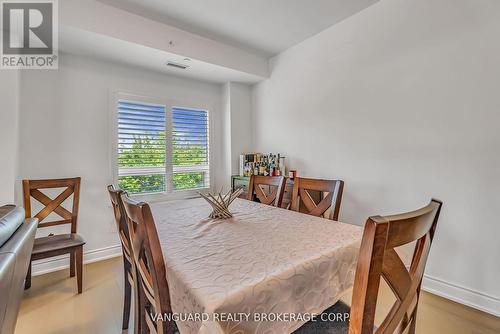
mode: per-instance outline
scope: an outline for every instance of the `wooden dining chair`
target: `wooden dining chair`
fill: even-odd
[[[131,309],[132,291],[137,292],[138,288],[136,285],[136,271],[134,263],[130,236],[126,215],[121,196],[124,192],[123,190],[115,189],[112,184],[107,187],[110,198],[120,241],[122,247],[124,271],[124,300],[122,324],[122,330],[128,329]],[[139,333],[140,325],[140,320],[137,312],[134,313],[134,333]],[[134,310],[138,310],[138,296],[135,292],[134,305]]]
[[[422,280],[429,252],[434,236],[442,205],[441,201],[433,199],[430,204],[418,210],[393,216],[375,216],[368,219],[365,226],[355,276],[349,322],[309,322],[295,332],[296,334],[323,333],[347,333],[347,326],[350,334],[385,334],[402,333],[415,334],[416,318]],[[379,327],[375,328],[374,323],[381,278],[385,280],[395,296],[395,301],[392,307]],[[405,265],[403,261],[395,250],[395,248],[416,242],[415,248],[409,270]],[[324,312],[334,314],[345,307],[343,303],[338,303]]]
[[[163,315],[172,313],[164,259],[153,217],[149,205],[142,202],[138,203],[130,199],[125,193],[121,195],[126,213],[132,247],[132,252],[137,274],[137,280],[139,288],[139,311],[142,333],[169,334],[173,334],[177,332],[175,322],[166,320],[159,317],[155,320],[150,316],[153,314],[159,314]]]
[[[33,247],[30,264],[25,283],[25,289],[31,288],[31,261],[52,257],[65,254],[70,254],[70,277],[74,277],[76,270],[78,293],[82,293],[83,269],[83,246],[85,242],[81,236],[77,234],[77,225],[79,202],[80,187],[81,177],[74,178],[37,180],[23,180],[23,198],[26,218],[38,218],[39,222],[38,228],[70,224],[71,229],[69,234],[59,234],[55,235],[51,234],[45,237],[36,238]],[[40,190],[55,188],[65,188],[59,195],[52,199]],[[31,197],[45,206],[36,215],[32,216],[31,203]],[[71,212],[61,205],[72,195],[72,207]],[[62,218],[61,220],[43,221],[52,213],[56,214]]]
[[[344,185],[343,180],[328,180],[305,178],[300,178],[298,177],[294,179],[294,186],[292,196],[291,210],[303,212],[314,216],[324,217],[326,212],[329,210],[329,214],[325,218],[332,220],[338,220]],[[312,195],[311,191],[317,193]],[[320,192],[320,196],[315,195]],[[302,206],[305,210],[300,210]],[[319,197],[319,201],[315,199]]]
[[[258,199],[259,202],[263,204],[276,206],[277,207],[281,207],[285,190],[286,178],[282,176],[259,176],[251,175],[248,190],[248,195],[247,199],[251,201],[255,201]],[[262,187],[266,187],[270,190],[266,192],[267,191]]]

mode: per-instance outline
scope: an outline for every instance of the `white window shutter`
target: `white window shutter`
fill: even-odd
[[[179,190],[190,189],[209,188],[210,184],[209,165],[209,114],[207,110],[177,107],[172,107],[172,152],[173,174],[173,190]]]
[[[164,192],[166,188],[165,184],[166,164],[166,152],[165,148],[166,140],[166,136],[165,132],[166,122],[165,106],[131,101],[118,100],[118,155],[117,159],[118,165],[118,183],[121,188],[131,193],[147,193]]]

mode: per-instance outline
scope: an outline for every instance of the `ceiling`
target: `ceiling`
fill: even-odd
[[[232,45],[267,57],[277,54],[333,25],[380,0],[98,0],[101,2],[153,20],[161,22],[201,36]]]
[[[187,59],[181,56],[160,50],[125,41],[67,26],[61,25],[59,30],[60,46],[61,51],[71,54],[87,56],[99,59],[103,59],[115,63],[135,66],[161,73],[172,75],[185,77],[212,82],[221,83],[230,81],[248,83],[256,83],[263,78],[243,72],[194,59]],[[188,68],[184,70],[166,66],[167,61],[188,66]]]

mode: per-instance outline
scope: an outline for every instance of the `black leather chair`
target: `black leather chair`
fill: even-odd
[[[10,334],[14,333],[16,323],[24,288],[24,282],[30,261],[38,220],[36,219],[25,219],[25,213],[24,209],[10,205],[0,207],[0,316],[0,333],[5,334]]]

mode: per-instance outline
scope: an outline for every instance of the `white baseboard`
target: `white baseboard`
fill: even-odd
[[[69,268],[69,255],[63,255],[55,257],[41,260],[33,262],[32,275],[35,276],[57,271],[64,269]],[[84,263],[91,263],[115,257],[121,256],[122,252],[121,245],[114,245],[116,246],[111,246],[84,252]]]
[[[445,298],[456,302],[482,311],[500,317],[500,298],[455,284],[447,282],[441,279],[427,275],[425,275],[423,280],[422,289],[428,292]]]

